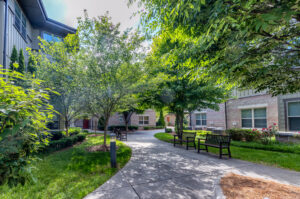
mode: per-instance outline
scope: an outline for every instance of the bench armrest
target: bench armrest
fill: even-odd
[[[174,138],[179,137],[177,134],[172,136],[174,136]]]
[[[198,141],[202,141],[200,140],[204,141],[207,139],[198,138]]]

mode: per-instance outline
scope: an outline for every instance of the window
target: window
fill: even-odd
[[[61,42],[62,40],[60,37],[56,36],[53,35],[45,32],[43,32],[42,36],[44,37],[42,38],[48,42]]]
[[[267,127],[267,123],[266,108],[259,108],[255,109],[245,109],[241,111],[242,121],[242,127],[245,128],[265,128]]]
[[[121,123],[124,122],[124,117],[125,116],[121,115],[119,116],[119,120]]]
[[[288,122],[289,130],[292,131],[299,131],[300,129],[300,101],[298,102],[289,102],[288,105]]]
[[[23,37],[25,40],[26,38],[26,18],[22,12],[18,4],[15,1],[15,26],[16,28],[20,33]]]
[[[201,114],[196,114],[196,126],[206,126],[207,122],[206,117],[206,113],[199,113]]]
[[[149,116],[139,116],[139,125],[148,125],[149,123]]]

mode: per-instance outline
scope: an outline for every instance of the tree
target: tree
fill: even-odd
[[[14,44],[12,51],[10,59],[10,63],[9,65],[11,70],[15,70],[14,65],[16,62],[17,64],[19,60],[18,56],[18,52],[15,45]]]
[[[78,54],[78,39],[76,35],[69,35],[60,42],[50,42],[40,39],[40,49],[37,53],[29,51],[30,56],[36,64],[36,77],[43,80],[42,86],[53,89],[56,93],[51,94],[51,103],[64,121],[64,126],[67,137],[69,134],[68,128],[69,129],[71,120],[80,115],[83,109],[85,108],[86,100],[84,93],[84,87],[82,87],[82,75],[83,67]]]
[[[149,1],[141,0],[143,6],[146,10],[143,15],[144,24],[147,28],[160,34],[167,31],[171,35],[177,30],[181,30],[184,38],[188,36],[191,40],[185,40],[186,46],[182,49],[174,48],[173,51],[178,51],[182,52],[186,62],[182,63],[181,67],[187,66],[189,69],[188,73],[193,73],[192,78],[209,78],[218,81],[226,82],[229,85],[256,89],[257,91],[266,90],[274,95],[290,93],[300,91],[299,76],[300,78],[299,62],[300,42],[299,38],[300,32],[299,26],[300,22],[299,7],[299,0],[289,0],[275,1],[271,0],[255,1],[206,0],[174,1],[164,0],[160,1],[154,0]],[[193,63],[189,62],[193,59]]]
[[[79,20],[79,25],[78,27],[82,56],[86,64],[85,81],[85,87],[87,91],[88,104],[88,108],[91,115],[100,119],[102,116],[104,120],[104,145],[106,148],[106,142],[108,122],[111,115],[119,110],[120,106],[124,103],[128,95],[132,94],[134,84],[136,83],[138,74],[141,72],[139,64],[135,64],[139,59],[138,49],[141,45],[142,39],[136,32],[131,34],[128,32],[120,33],[119,28],[119,24],[115,25],[111,22],[111,19],[107,15],[91,19],[88,16],[86,11],[84,18]]]
[[[46,129],[46,124],[53,116],[53,107],[48,104],[50,90],[43,90],[40,86],[40,81],[36,79],[26,79],[22,74],[15,71],[11,72],[1,69],[0,72],[0,84],[1,88],[0,95],[0,185],[6,183],[10,186],[15,186],[19,183],[23,185],[31,176],[31,169],[28,164],[32,157],[32,153],[37,152],[40,147],[43,146],[46,141],[47,134]],[[15,85],[13,82],[20,80],[30,82],[31,87],[27,89]]]
[[[18,71],[18,72],[23,74],[25,69],[25,60],[23,52],[23,49],[20,49],[19,53],[18,64],[18,68],[15,70]]]
[[[148,105],[158,107],[158,108],[167,107],[169,111],[175,113],[176,117],[176,121],[177,133],[182,133],[183,129],[185,112],[205,108],[218,109],[218,104],[224,101],[228,97],[227,93],[222,84],[216,84],[216,82],[208,81],[191,81],[191,75],[187,74],[188,69],[179,67],[181,63],[185,61],[182,57],[181,53],[176,54],[170,53],[170,49],[176,48],[180,49],[184,43],[181,43],[181,33],[174,37],[169,37],[168,32],[154,39],[152,50],[147,59],[146,71],[147,72],[145,89],[140,94],[141,99]]]
[[[161,126],[165,127],[166,126],[163,113],[163,111],[161,108],[159,118],[157,124],[157,126]]]
[[[36,71],[36,65],[32,56],[29,56],[27,67],[27,72],[28,72],[32,74]]]

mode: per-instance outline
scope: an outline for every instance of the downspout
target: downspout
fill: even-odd
[[[6,47],[7,40],[6,42],[7,38],[7,28],[8,12],[8,4],[7,0],[4,0],[5,4],[5,17],[4,21],[5,19],[4,24],[4,39],[3,54],[3,66],[5,70],[6,68],[6,51],[7,45]]]
[[[227,104],[225,101],[224,105],[225,115],[225,130],[226,130],[228,126],[227,123]]]

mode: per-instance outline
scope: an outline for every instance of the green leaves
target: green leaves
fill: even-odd
[[[1,68],[0,73],[5,76],[0,76],[0,158],[0,184],[8,183],[11,186],[15,186],[18,184],[24,184],[27,179],[29,179],[30,174],[27,172],[31,172],[27,168],[27,163],[32,152],[36,152],[42,145],[43,139],[44,141],[43,133],[46,129],[46,122],[52,118],[53,108],[47,103],[48,94],[40,88],[40,81],[36,79],[28,79],[21,74],[14,71],[10,72]],[[29,82],[33,86],[29,88],[24,88],[14,85],[14,82],[21,78],[25,82]]]

